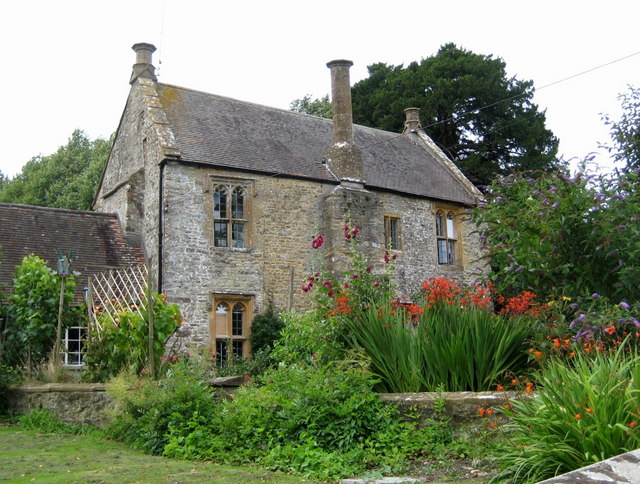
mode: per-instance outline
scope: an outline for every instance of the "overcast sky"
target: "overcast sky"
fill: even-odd
[[[310,94],[317,98],[329,92],[330,76],[325,62],[338,58],[352,59],[351,83],[366,77],[369,63],[406,64],[435,54],[440,46],[450,41],[473,52],[505,59],[509,76],[532,81],[539,90],[533,100],[547,113],[547,125],[560,139],[560,152],[566,158],[581,159],[610,139],[599,114],[619,115],[618,95],[630,85],[640,86],[640,54],[640,39],[637,28],[640,17],[640,2],[633,0],[588,1],[558,0],[413,1],[299,0],[295,1],[137,0],[23,0],[0,3],[1,96],[0,112],[1,172],[12,177],[35,155],[49,155],[65,144],[75,128],[83,129],[91,138],[108,136],[116,130],[129,90],[128,81],[135,56],[130,47],[137,42],[149,42],[159,47],[153,58],[162,82],[286,109],[292,100]],[[624,57],[628,58],[549,87],[542,87]],[[608,167],[607,156],[601,155],[595,159]]]

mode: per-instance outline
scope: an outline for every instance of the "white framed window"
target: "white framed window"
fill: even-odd
[[[458,227],[457,216],[453,210],[437,209],[435,219],[436,233],[437,255],[439,265],[459,265],[459,254]]]
[[[86,328],[78,326],[73,326],[65,329],[64,340],[63,338],[64,358],[64,366],[80,366],[84,365],[83,358],[83,346]]]
[[[209,346],[211,351],[215,352],[217,366],[226,367],[233,358],[250,357],[250,344],[249,340],[252,317],[252,299],[240,296],[214,296],[212,303],[212,314],[210,318],[209,332],[210,342]]]

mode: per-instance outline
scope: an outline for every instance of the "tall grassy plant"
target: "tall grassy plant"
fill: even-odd
[[[415,330],[406,324],[406,314],[402,311],[371,308],[362,313],[358,318],[344,318],[347,327],[346,338],[352,347],[362,347],[370,361],[372,372],[380,378],[377,388],[381,391],[395,393],[417,392],[426,390],[426,363],[422,341],[416,334]]]
[[[509,373],[517,373],[526,369],[528,360],[525,344],[534,332],[534,321],[528,317],[508,318],[475,308],[464,308],[443,304],[439,304],[424,312],[417,329],[417,336],[421,343],[426,370],[425,379],[427,388],[431,389],[443,384],[447,391],[484,391],[494,389],[499,380]]]
[[[439,304],[432,308],[425,310],[418,321],[414,321],[401,308],[371,308],[356,318],[344,318],[347,329],[347,338],[351,345],[363,348],[371,363],[372,370],[381,380],[378,388],[383,391],[400,393],[405,392],[430,391],[443,387],[447,391],[482,391],[494,389],[497,382],[509,372],[515,373],[525,369],[527,364],[526,343],[533,333],[533,321],[527,317],[507,318],[479,309]]]
[[[599,353],[594,356],[577,353],[570,364],[557,360],[550,361],[541,371],[539,379],[539,395],[537,399],[511,402],[511,410],[504,412],[514,420],[507,428],[512,431],[513,451],[501,457],[501,463],[507,469],[502,476],[513,482],[535,482],[591,464],[640,447],[640,411],[640,358],[637,353],[629,356],[621,349],[614,354]]]

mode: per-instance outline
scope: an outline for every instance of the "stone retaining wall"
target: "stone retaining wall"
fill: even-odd
[[[26,385],[8,388],[8,408],[12,413],[23,414],[36,409],[45,409],[54,413],[65,423],[85,425],[104,426],[109,422],[109,411],[113,406],[104,384],[44,384],[40,385]],[[481,426],[490,420],[481,418],[478,408],[491,409],[495,412],[490,422],[500,422],[506,419],[499,412],[509,398],[520,397],[515,392],[459,392],[457,393],[426,393],[384,394],[380,396],[383,400],[396,403],[403,414],[425,418],[437,418],[442,413],[450,418],[455,427]],[[207,382],[223,396],[229,396],[243,381],[243,377],[228,377],[213,379]]]

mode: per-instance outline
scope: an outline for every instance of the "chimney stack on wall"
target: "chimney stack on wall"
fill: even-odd
[[[137,78],[145,78],[157,81],[155,73],[155,68],[152,63],[152,54],[156,51],[156,47],[154,45],[147,43],[137,43],[132,46],[132,48],[136,53],[136,62],[133,66],[133,70],[130,81],[131,85]]]
[[[327,153],[329,167],[333,173],[340,181],[341,185],[351,188],[363,188],[364,184],[362,154],[360,149],[354,144],[351,93],[349,69],[354,63],[348,60],[336,60],[326,63],[331,72],[331,97],[333,116],[333,145]]]

